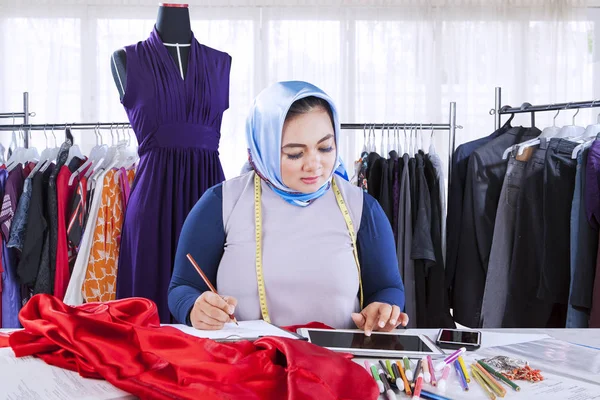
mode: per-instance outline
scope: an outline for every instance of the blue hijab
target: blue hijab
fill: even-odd
[[[281,150],[283,126],[288,110],[295,101],[306,97],[313,96],[326,100],[331,108],[333,116],[334,133],[337,153],[334,173],[339,175],[348,180],[347,174],[340,157],[338,148],[340,128],[337,110],[331,98],[323,91],[310,83],[299,81],[287,81],[276,83],[265,89],[256,97],[246,122],[246,136],[248,145],[249,161],[252,168],[270,187],[277,194],[290,204],[301,206],[307,206],[312,201],[322,196],[329,189],[331,182],[331,177],[316,191],[312,193],[300,193],[292,190],[283,183],[281,172]]]

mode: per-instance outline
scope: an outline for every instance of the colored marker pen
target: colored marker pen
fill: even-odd
[[[442,361],[436,363],[435,367],[435,371],[441,371],[443,370],[445,366],[452,364],[455,360],[457,360],[459,356],[466,352],[466,348],[462,347],[448,356]]]

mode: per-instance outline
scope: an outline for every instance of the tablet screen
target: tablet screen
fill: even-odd
[[[310,341],[315,344],[323,347],[334,348],[356,349],[383,350],[411,352],[421,352],[432,353],[431,349],[417,336],[403,335],[380,334],[373,332],[371,336],[367,336],[362,332],[319,331],[310,330]]]

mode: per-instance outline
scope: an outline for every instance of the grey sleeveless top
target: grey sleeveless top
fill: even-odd
[[[353,328],[351,313],[359,311],[358,291],[359,287],[358,272],[347,227],[332,190],[328,192],[305,208],[288,204],[262,182],[262,239],[263,271],[268,308],[272,323],[281,326],[319,321],[336,328]],[[250,320],[261,319],[255,263],[254,182],[254,172],[223,182],[223,222],[226,238],[225,249],[217,272],[217,286],[220,292],[236,297],[238,302],[235,313],[240,320]],[[363,194],[361,189],[340,178],[334,176],[349,210],[356,232],[360,226],[363,204]]]

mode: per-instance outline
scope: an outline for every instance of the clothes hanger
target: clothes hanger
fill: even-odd
[[[582,136],[584,142],[580,144],[575,147],[572,153],[572,159],[576,159],[580,151],[583,151],[590,146],[592,145],[600,131],[600,112],[597,116],[596,124],[592,124],[587,126]],[[591,107],[594,107],[595,101],[593,101]]]
[[[50,155],[51,149],[49,148],[48,141],[48,136],[46,131],[47,127],[47,123],[46,125],[45,123],[43,131],[45,138],[45,147],[41,154],[40,155],[39,160],[28,176],[28,178],[33,178],[33,177],[41,168],[48,160]]]
[[[558,138],[566,138],[580,136],[585,130],[585,128],[575,125],[575,118],[580,110],[578,107],[575,113],[572,118],[572,125],[566,125],[562,127],[558,133],[553,137]],[[572,103],[570,103],[564,108],[566,109]]]
[[[366,123],[363,127],[363,147],[361,153],[361,154],[367,152],[367,136],[366,130],[367,126]]]
[[[79,158],[80,160],[84,160],[85,158],[78,145],[74,143],[74,139],[71,139],[72,145],[69,149],[69,154],[65,165],[69,165],[70,161],[75,157]],[[71,124],[71,128],[68,130],[71,130],[72,126]],[[66,136],[66,131],[65,134]]]
[[[380,149],[380,153],[384,158],[386,154],[384,144],[385,134],[385,124],[383,124],[381,128],[381,136]]]
[[[13,130],[13,140],[15,143],[15,147],[5,166],[7,171],[11,170],[19,164],[23,162],[24,154],[26,149],[23,147],[21,147],[17,137],[21,135],[22,124],[16,134]]]
[[[89,157],[85,161],[71,176],[68,183],[70,187],[72,186],[76,177],[77,177],[84,171],[89,167],[89,170],[93,170],[93,164],[106,153],[107,147],[103,144],[103,140],[101,135],[99,131],[99,123],[93,130],[95,137],[96,145],[91,149]]]
[[[549,127],[544,128],[538,138],[550,138],[556,136],[560,130],[560,128],[556,126],[556,119],[560,112],[560,108],[556,113],[553,118],[553,125]]]
[[[398,125],[396,125],[396,129],[397,151],[399,156],[401,157],[403,154],[403,149],[402,144],[400,138],[400,126]]]
[[[515,144],[505,151],[503,155],[503,159],[507,158],[509,153],[514,150],[518,149],[517,155],[522,155],[527,147],[531,147],[537,145],[541,142],[540,138],[549,138],[554,136],[561,129],[556,126],[556,118],[561,110],[558,110],[553,119],[553,126],[544,128],[542,132],[538,137],[528,140],[524,142]],[[553,105],[550,105],[546,108],[548,109]]]
[[[56,136],[54,132],[54,127],[52,127],[51,133],[53,137],[54,141],[54,147],[50,149],[47,160],[46,161],[43,166],[38,171],[44,173],[47,169],[57,157],[60,150],[59,145],[58,147]]]
[[[371,152],[377,152],[376,147],[376,136],[375,125],[373,124],[372,123],[371,128],[372,140],[370,141],[371,145],[370,153]]]
[[[519,144],[515,144],[507,148],[504,152],[501,159],[506,160],[511,152],[518,148]],[[510,124],[515,117],[515,113],[511,113],[509,118],[503,126],[511,125]],[[500,109],[500,113],[501,113],[505,110],[512,108],[508,105],[505,106],[504,106]]]
[[[435,155],[436,153],[434,142],[433,140],[434,132],[433,124],[431,124],[430,140],[430,144],[429,149],[428,151],[430,155]]]

